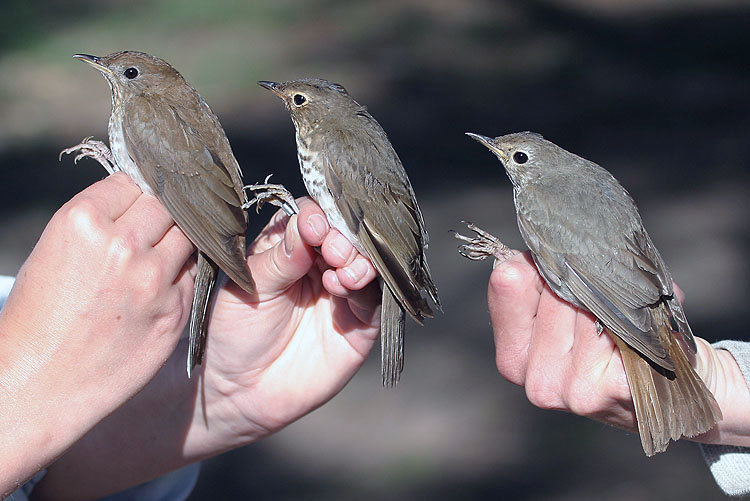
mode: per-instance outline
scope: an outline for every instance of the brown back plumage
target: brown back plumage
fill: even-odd
[[[430,273],[425,252],[428,240],[423,218],[410,182],[399,158],[379,124],[364,107],[351,98],[342,86],[323,80],[309,79],[283,83],[259,82],[283,99],[295,125],[300,164],[308,191],[324,210],[330,223],[350,239],[360,252],[369,258],[384,281],[381,329],[381,343],[384,386],[392,386],[397,382],[403,367],[403,335],[405,310],[420,324],[434,315],[422,291],[440,307],[438,294]]]
[[[247,292],[255,293],[255,285],[246,263],[245,232],[248,220],[242,205],[248,201],[242,187],[241,172],[222,127],[209,106],[172,66],[163,60],[142,52],[124,51],[101,57],[82,55],[75,56],[92,65],[105,76],[112,90],[112,113],[109,124],[110,145],[119,170],[125,171],[144,191],[157,197],[167,209],[181,229],[199,250],[198,273],[190,325],[191,350],[188,359],[188,375],[201,358],[205,341],[206,319],[218,266],[236,283]]]

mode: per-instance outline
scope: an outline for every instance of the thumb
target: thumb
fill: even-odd
[[[249,256],[248,263],[257,287],[258,300],[261,301],[278,296],[284,292],[301,278],[307,274],[315,261],[317,255],[313,248],[303,242],[297,227],[297,214],[288,219],[283,239],[281,239],[268,249],[260,253]]]

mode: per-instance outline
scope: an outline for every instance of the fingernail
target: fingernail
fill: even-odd
[[[332,280],[336,286],[341,286],[340,282],[336,273],[334,272],[332,275]]]
[[[343,261],[345,262],[350,258],[343,252],[345,251],[341,248],[339,244],[347,245],[341,240],[343,239],[335,238],[330,240],[329,247],[334,254]],[[349,250],[348,245],[346,250]]]
[[[322,240],[328,231],[328,224],[326,219],[322,215],[318,214],[312,214],[308,219],[308,224],[310,228],[317,237]]]
[[[356,283],[360,281],[366,272],[366,268],[364,264],[359,260],[355,260],[352,264],[348,266],[343,268],[344,272]]]
[[[296,226],[296,220],[297,216],[296,214],[292,216],[287,224],[284,237],[283,245],[283,249],[286,257],[291,257],[294,249],[294,242],[295,238],[294,229]]]

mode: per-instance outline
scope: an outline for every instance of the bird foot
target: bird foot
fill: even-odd
[[[467,242],[458,248],[458,252],[463,256],[472,260],[483,260],[494,255],[495,259],[493,268],[500,264],[513,255],[513,251],[494,236],[479,228],[470,222],[464,221],[469,229],[475,232],[477,236],[472,238],[454,232],[455,238]]]
[[[260,208],[267,202],[279,207],[289,216],[299,213],[299,209],[293,196],[283,185],[277,184],[269,184],[268,182],[272,174],[269,174],[262,183],[244,186],[243,189],[252,192],[254,196],[241,207],[246,210],[256,204],[256,212],[259,212]]]
[[[74,146],[65,149],[60,152],[58,159],[61,160],[63,154],[70,154],[78,152],[74,159],[74,164],[84,157],[90,157],[97,161],[106,169],[109,174],[112,174],[118,170],[115,160],[110,150],[106,144],[101,141],[94,140],[92,136],[88,136],[80,143]]]

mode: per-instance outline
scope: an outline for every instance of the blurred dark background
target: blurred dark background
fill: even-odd
[[[687,296],[686,310],[695,333],[708,339],[747,339],[750,155],[750,4],[732,0],[516,0],[290,1],[74,1],[32,2],[5,0],[0,18],[0,274],[15,274],[55,209],[105,173],[90,159],[73,166],[70,156],[57,163],[57,152],[90,134],[104,140],[110,105],[109,90],[102,78],[70,57],[76,51],[101,55],[121,49],[144,50],[169,60],[206,99],[222,121],[248,182],[261,180],[267,173],[302,195],[291,122],[281,103],[254,82],[317,76],[340,82],[379,119],[400,155],[420,199],[431,236],[429,255],[446,312],[421,329],[410,323],[406,369],[399,387],[389,391],[380,388],[378,356],[373,356],[342,393],[324,407],[267,440],[205,462],[193,499],[503,498],[514,499],[715,499],[721,497],[695,444],[681,441],[656,458],[645,459],[636,437],[575,416],[534,409],[520,390],[497,375],[485,299],[490,263],[476,264],[459,258],[450,229],[461,229],[461,219],[470,220],[523,249],[515,221],[510,185],[494,156],[462,134],[468,130],[492,136],[529,129],[609,169],[634,195],[652,237]],[[269,208],[257,219],[256,229],[272,214]]]

